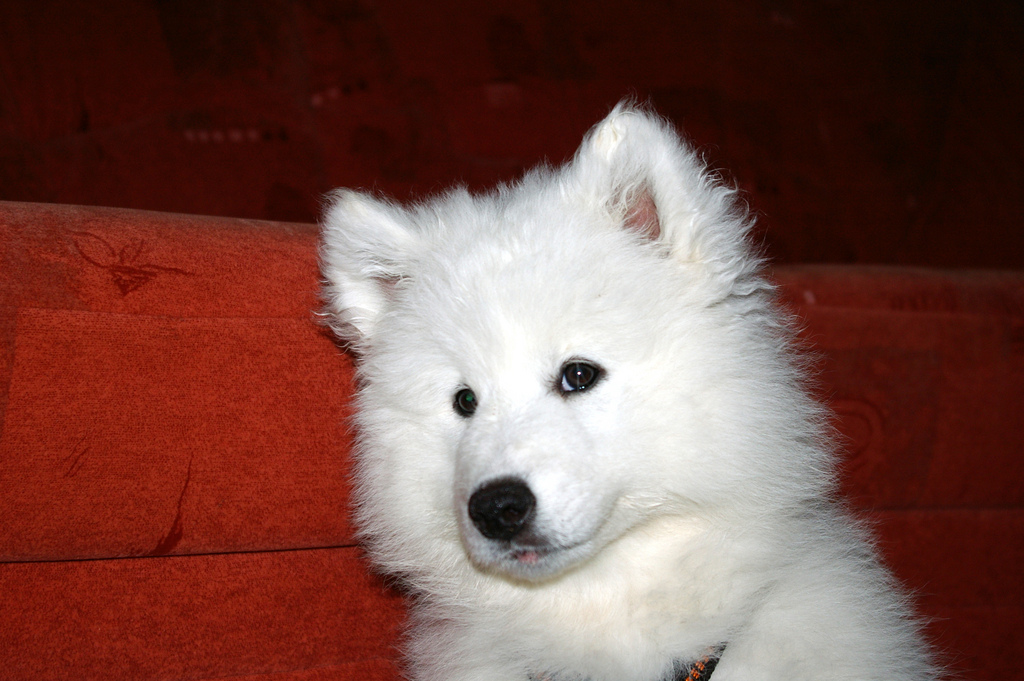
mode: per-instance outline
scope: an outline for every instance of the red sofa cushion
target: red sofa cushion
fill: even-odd
[[[315,226],[95,208],[0,202],[0,651],[4,679],[187,678],[397,679],[395,643],[404,618],[401,597],[370,572],[359,552],[347,517],[352,363],[315,320],[318,285]],[[1024,399],[1024,273],[959,273],[904,269],[823,266],[783,268],[776,272],[784,298],[805,318],[804,337],[819,356],[821,396],[832,404],[848,451],[842,483],[858,509],[877,522],[881,548],[933,621],[928,629],[964,676],[982,681],[1018,676],[1024,654],[1024,592],[1018,574],[1024,555],[1023,433],[1017,424]]]
[[[347,515],[349,431],[346,422],[352,386],[352,364],[314,320],[318,288],[315,227],[94,208],[0,203],[0,541],[0,649],[5,679],[122,678],[212,678],[276,674],[274,678],[396,679],[394,645],[403,615],[401,599],[370,574],[355,545]]]
[[[8,520],[0,526],[0,555],[9,560],[50,560],[307,548],[353,544],[347,516],[347,402],[351,391],[352,365],[314,321],[317,288],[315,227],[86,208],[6,204],[2,291],[0,393],[5,416],[0,452],[1,512]]]

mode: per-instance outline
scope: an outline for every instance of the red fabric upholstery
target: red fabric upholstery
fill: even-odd
[[[315,323],[317,280],[315,227],[104,209],[1,203],[0,208],[0,567],[0,676],[11,679],[214,678],[242,676],[306,679],[394,679],[394,640],[402,619],[401,600],[366,572],[346,517],[349,434],[345,424],[352,374],[351,363]]]
[[[353,386],[351,361],[316,323],[316,230],[310,225],[36,204],[0,203],[0,655],[3,679],[174,679],[253,678],[383,681],[398,678],[395,645],[404,616],[400,597],[366,569],[347,519],[349,434],[345,422]],[[1023,434],[1017,423],[1024,398],[1024,273],[967,273],[840,266],[779,269],[784,295],[806,319],[806,338],[821,355],[821,393],[833,406],[850,451],[843,482],[858,509],[877,521],[883,550],[931,619],[930,632],[965,677],[979,681],[1018,679],[1024,658],[1024,592],[1018,570],[1024,558]]]

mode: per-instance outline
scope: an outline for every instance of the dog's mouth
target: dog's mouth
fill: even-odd
[[[580,546],[564,546],[540,542],[527,544],[513,543],[501,548],[493,547],[496,551],[491,552],[491,560],[484,558],[483,563],[496,570],[512,577],[532,582],[541,581],[554,577],[579,561],[583,556],[579,555]]]
[[[522,566],[540,566],[547,561],[554,560],[574,548],[575,544],[566,544],[552,538],[535,526],[529,526],[522,533],[511,539],[502,541],[491,541],[492,546],[497,549],[504,560]]]
[[[538,564],[546,552],[535,549],[520,549],[512,551],[512,559],[519,563],[528,566]]]
[[[550,547],[511,547],[501,553],[499,559],[490,567],[512,577],[529,581],[543,580],[561,571],[563,561],[558,559],[561,552],[557,549]]]
[[[530,545],[526,546],[512,546],[507,550],[507,558],[516,564],[527,567],[538,566],[542,563],[550,556],[562,550],[561,548],[549,545]]]

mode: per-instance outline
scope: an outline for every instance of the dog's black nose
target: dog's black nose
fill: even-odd
[[[525,528],[532,517],[536,502],[534,495],[523,481],[511,478],[506,478],[493,481],[476,490],[469,499],[468,512],[471,520],[483,536],[496,540],[510,540]]]

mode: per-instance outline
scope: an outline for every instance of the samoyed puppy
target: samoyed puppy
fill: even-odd
[[[370,554],[382,569],[403,579],[413,595],[408,648],[408,675],[418,681],[668,681],[714,677],[715,681],[793,681],[799,679],[918,680],[937,676],[906,605],[860,527],[833,498],[835,472],[826,414],[809,396],[791,325],[747,240],[751,222],[734,190],[720,182],[663,119],[624,102],[587,134],[574,158],[561,168],[537,168],[515,183],[478,196],[459,188],[410,207],[346,189],[333,194],[323,220],[322,263],[329,322],[359,358],[355,516]]]

